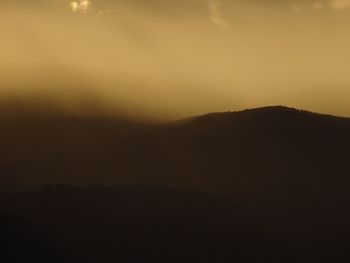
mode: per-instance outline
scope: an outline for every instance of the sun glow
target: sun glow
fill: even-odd
[[[71,8],[73,12],[77,12],[81,11],[81,12],[85,13],[92,9],[92,5],[91,1],[87,0],[78,0],[80,1],[75,1],[70,3]]]

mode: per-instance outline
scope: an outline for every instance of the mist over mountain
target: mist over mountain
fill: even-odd
[[[350,168],[349,164],[350,148],[350,0],[49,0],[0,0],[0,263],[11,263],[106,263],[110,262],[209,263],[310,263],[349,262],[348,244],[350,239]]]
[[[235,92],[225,92],[218,90],[202,90],[203,86],[184,79],[178,79],[169,83],[166,78],[154,72],[148,75],[138,72],[131,72],[121,69],[99,68],[84,66],[71,66],[49,63],[0,63],[0,103],[1,108],[10,107],[13,111],[23,108],[45,112],[50,110],[61,111],[72,114],[105,115],[111,116],[120,115],[136,118],[144,118],[156,120],[174,120],[211,111],[223,111],[232,107],[232,102],[237,107],[243,106],[239,101],[239,97],[233,98]],[[194,102],[193,97],[197,98]]]

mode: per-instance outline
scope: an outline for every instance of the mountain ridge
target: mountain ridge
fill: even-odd
[[[25,117],[3,121],[2,125],[0,172],[3,185],[10,182],[35,185],[40,184],[142,184],[154,186],[168,186],[178,188],[201,190],[234,196],[254,198],[261,194],[283,192],[291,193],[297,188],[304,193],[316,189],[325,191],[331,183],[338,189],[342,189],[349,183],[345,175],[349,170],[346,164],[350,146],[350,119],[313,113],[281,106],[252,109],[233,113],[216,113],[180,122],[151,125],[134,121],[121,122],[117,120],[89,118],[88,116],[71,118],[41,118]]]
[[[249,108],[237,111],[215,112],[208,113],[203,115],[198,115],[183,119],[183,121],[198,120],[198,119],[202,120],[211,119],[222,117],[233,117],[236,115],[250,116],[254,116],[268,117],[268,115],[289,115],[300,116],[302,115],[312,117],[310,116],[316,117],[331,118],[347,120],[350,120],[350,117],[344,116],[333,115],[333,114],[322,113],[291,107],[280,105],[274,106],[268,106],[253,108]]]

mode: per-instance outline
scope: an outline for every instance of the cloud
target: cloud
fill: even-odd
[[[321,2],[315,2],[315,4],[314,2],[312,6],[313,8],[314,9],[319,10],[324,8],[324,4]]]
[[[227,21],[224,19],[224,15],[223,14],[220,0],[207,0],[210,13],[210,20],[217,25],[223,27],[227,27],[228,25]]]
[[[291,6],[292,11],[297,12],[299,12],[303,9],[298,5],[295,4]]]
[[[99,10],[98,14],[102,16],[110,14],[112,12],[108,9],[103,9],[105,10]]]
[[[350,7],[350,0],[330,0],[330,7],[336,10],[342,10]]]
[[[92,9],[92,2],[88,0],[79,0],[77,1],[71,2],[70,5],[73,12],[81,12],[85,13]]]

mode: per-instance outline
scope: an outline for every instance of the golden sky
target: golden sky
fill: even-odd
[[[63,97],[65,102],[77,94],[95,94],[108,108],[145,113],[151,116],[177,118],[214,111],[236,110],[267,105],[284,105],[322,112],[350,116],[350,0],[140,0],[0,0],[0,59],[1,89],[5,95],[14,92],[25,95],[34,90]]]

